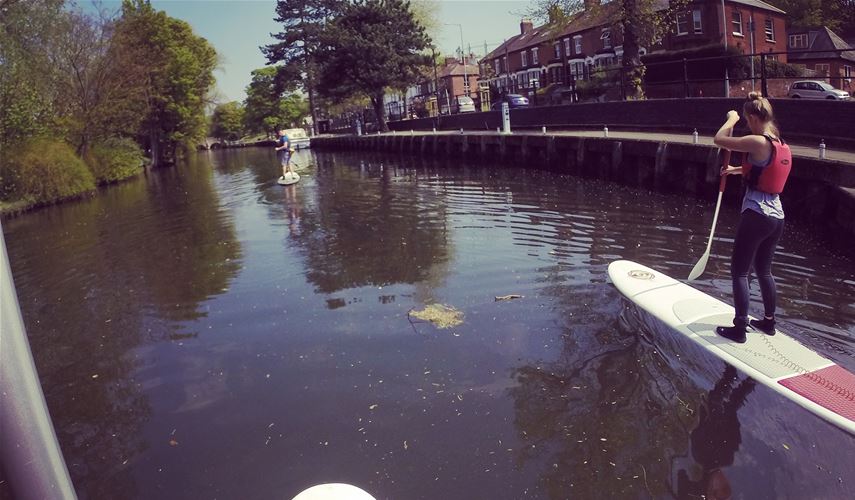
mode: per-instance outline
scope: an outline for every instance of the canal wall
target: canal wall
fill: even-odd
[[[534,169],[546,169],[560,173],[600,179],[662,192],[688,193],[699,198],[716,199],[721,150],[713,146],[675,143],[619,138],[600,138],[528,133],[501,134],[467,133],[351,135],[317,137],[312,139],[312,149],[353,150],[411,155],[423,158],[496,163]],[[782,198],[788,218],[806,220],[816,228],[823,230],[836,242],[851,246],[855,239],[855,165],[843,162],[800,157],[795,157],[793,169]],[[730,176],[724,198],[737,202],[743,191],[739,177]],[[737,166],[741,161],[741,154],[733,153],[731,163]]]
[[[696,128],[701,135],[713,135],[724,122],[727,112],[732,109],[741,112],[745,98],[691,98],[587,103],[512,109],[510,113],[512,129],[539,129],[543,126],[559,129],[601,129],[606,126],[613,130],[671,131],[689,134]],[[823,139],[829,148],[855,150],[855,135],[852,128],[855,123],[855,100],[842,101],[793,99],[771,99],[776,120],[786,141],[818,145]],[[494,131],[502,125],[499,111],[491,111],[389,122],[389,129],[398,131],[421,130],[457,130],[461,128],[468,130]],[[736,126],[735,135],[744,135],[749,132],[743,121]]]

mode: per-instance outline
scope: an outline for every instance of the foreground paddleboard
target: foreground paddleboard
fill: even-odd
[[[283,185],[289,185],[297,183],[300,179],[300,176],[295,172],[289,172],[284,175],[279,177],[278,184]]]
[[[648,267],[626,260],[611,262],[608,270],[610,278],[620,292],[648,313],[718,357],[778,393],[820,417],[855,435],[855,375],[797,342],[779,330],[773,337],[749,328],[746,343],[740,344],[715,334],[715,326],[731,326],[734,313],[733,307],[700,291]]]

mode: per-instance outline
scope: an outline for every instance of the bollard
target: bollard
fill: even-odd
[[[819,147],[819,159],[826,159],[826,146],[824,142],[824,139],[822,139],[820,144]]]
[[[461,136],[464,132],[464,130],[461,126],[460,131]]]
[[[411,135],[414,135],[414,131],[415,130],[411,129]]]
[[[433,133],[436,133],[436,127],[433,127]]]
[[[695,128],[692,135],[692,144],[698,144],[699,142],[699,138],[697,129]]]
[[[542,129],[542,133],[545,134],[547,133],[547,129],[546,126],[543,126]]]
[[[609,136],[608,127],[604,125],[603,133],[605,138],[608,138]]]

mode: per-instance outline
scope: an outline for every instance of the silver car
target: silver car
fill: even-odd
[[[787,97],[794,98],[830,99],[833,100],[847,100],[851,97],[848,92],[837,89],[825,82],[819,81],[799,81],[793,83]]]

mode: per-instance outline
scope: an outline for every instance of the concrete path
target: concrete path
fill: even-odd
[[[637,140],[661,141],[692,144],[692,135],[666,132],[643,132],[617,131],[609,130],[609,138],[617,138]],[[603,130],[548,130],[547,134],[558,136],[593,137],[603,137]],[[855,165],[855,151],[845,151],[826,149],[826,159],[833,160]],[[790,144],[794,157],[801,157],[818,158],[818,145],[810,146],[797,144]],[[467,135],[496,135],[494,131],[463,130]],[[698,144],[707,145],[713,145],[713,137],[700,135]],[[529,130],[514,131],[513,135],[542,135],[542,132]],[[458,131],[451,131],[443,130],[435,133],[447,135],[460,133]],[[434,134],[430,131],[415,131],[414,135]],[[403,136],[411,133],[407,131],[395,132]],[[392,135],[391,131],[387,135]]]

